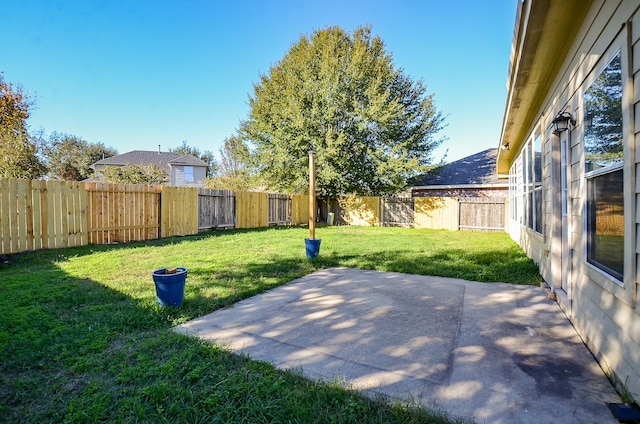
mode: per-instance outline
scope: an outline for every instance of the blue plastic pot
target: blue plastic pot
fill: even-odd
[[[184,292],[187,274],[187,268],[176,268],[176,273],[167,273],[167,269],[166,269],[155,270],[152,274],[155,285],[158,302],[162,306],[180,307],[182,305],[184,298]]]
[[[318,256],[320,249],[321,239],[313,239],[305,238],[306,254],[307,258],[312,259],[316,258]]]

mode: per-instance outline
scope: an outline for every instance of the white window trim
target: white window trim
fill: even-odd
[[[624,161],[588,172],[583,172],[582,180],[583,194],[583,215],[582,219],[583,229],[583,264],[590,272],[590,276],[600,285],[604,287],[610,284],[625,291],[631,291],[626,289],[635,285],[635,267],[632,275],[627,275],[627,243],[626,238],[633,235],[627,233],[627,221],[631,218],[627,215],[635,211],[627,210],[627,203],[625,195],[624,226],[625,233],[623,279],[619,279],[615,276],[590,263],[588,259],[589,236],[588,231],[588,211],[587,192],[588,180],[603,175],[623,169],[623,175],[630,171],[634,165],[630,163],[631,155],[630,138],[628,132],[628,117],[624,114],[625,103],[628,99],[628,92],[630,88],[626,82],[628,78],[628,51],[625,47],[626,43],[622,34],[618,34],[606,51],[601,56],[597,66],[592,69],[582,86],[580,98],[581,109],[584,116],[584,94],[593,84],[598,77],[611,62],[617,54],[621,54],[622,84],[623,156]],[[580,133],[581,141],[581,163],[584,171],[586,162],[586,154],[584,146],[584,127]],[[623,193],[627,193],[629,188],[625,180],[623,184]],[[634,253],[633,263],[635,260],[635,249],[632,249]]]

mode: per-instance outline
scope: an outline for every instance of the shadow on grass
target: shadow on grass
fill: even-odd
[[[41,263],[46,263],[70,257],[79,257],[100,252],[131,250],[143,247],[155,246],[159,247],[209,239],[223,237],[236,234],[259,233],[282,228],[285,229],[290,227],[275,227],[270,227],[251,229],[244,229],[212,230],[201,232],[195,235],[185,236],[179,236],[142,241],[136,241],[123,243],[103,244],[96,244],[74,247],[55,249],[45,249],[34,251],[29,251],[11,254],[0,254],[0,272],[4,267],[29,261],[33,265],[37,265]]]
[[[98,246],[26,253],[12,257],[11,263],[0,265],[2,284],[0,288],[0,373],[0,412],[6,422],[85,422],[89,421],[200,422],[283,422],[296,419],[302,422],[332,421],[347,422],[451,422],[443,415],[432,416],[416,406],[374,401],[334,385],[310,381],[295,373],[282,372],[265,363],[255,362],[198,340],[175,334],[169,329],[176,316],[198,316],[206,299],[195,290],[193,299],[180,309],[162,308],[147,301],[136,300],[89,279],[77,278],[63,271],[57,264],[65,259],[115,249],[131,249],[142,244],[124,245]],[[225,277],[231,279],[254,278],[259,275],[273,277],[273,282],[248,286],[241,294],[219,299],[222,305],[232,303],[236,297],[247,297],[293,276],[300,276],[309,271],[307,260],[300,259],[270,265],[250,263],[246,272],[235,271]],[[186,239],[166,239],[159,242],[143,244],[165,245],[182,241]],[[217,234],[196,236],[187,240],[219,236]],[[205,272],[196,268],[191,271],[195,275]]]
[[[410,405],[404,408],[383,402],[374,402],[339,387],[306,380],[299,375],[278,371],[266,364],[254,362],[201,342],[174,334],[170,329],[176,323],[203,315],[323,268],[338,266],[458,278],[479,281],[500,281],[512,283],[531,283],[538,273],[535,265],[516,251],[471,253],[461,249],[446,249],[430,253],[402,250],[355,254],[324,248],[316,260],[307,260],[301,243],[299,253],[265,253],[240,264],[219,270],[193,264],[189,269],[185,302],[182,308],[159,308],[150,278],[141,297],[130,297],[90,279],[77,278],[63,271],[58,265],[68,260],[103,252],[133,250],[140,247],[155,246],[160,247],[248,233],[255,234],[279,229],[272,229],[213,231],[193,236],[114,245],[98,245],[13,255],[0,264],[0,311],[0,356],[0,412],[8,421],[45,422],[74,421],[170,421],[175,422],[216,421],[289,421],[294,417],[301,421],[380,422],[450,422],[445,418],[428,418],[423,410]],[[220,287],[219,295],[211,295],[212,286]]]

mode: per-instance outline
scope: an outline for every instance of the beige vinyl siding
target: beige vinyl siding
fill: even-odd
[[[637,177],[640,172],[640,148],[638,148],[638,140],[640,140],[640,10],[636,10],[632,20],[632,31],[630,51],[632,56],[631,60],[632,66],[632,77],[634,89],[633,94],[633,135],[635,139],[635,157],[633,158],[636,171],[635,176],[635,198],[633,202],[636,206],[635,211],[635,233],[640,235],[640,178]],[[636,277],[635,281],[636,287],[634,303],[636,313],[640,307],[640,298],[637,273],[640,268],[640,236],[635,239],[636,245],[636,264],[635,269]],[[640,347],[640,319],[637,318],[635,322],[635,338],[636,342]]]
[[[517,240],[523,248],[540,266],[541,275],[553,288],[561,285],[553,278],[559,278],[561,232],[558,225],[557,191],[560,185],[555,179],[559,174],[556,161],[559,154],[559,138],[551,133],[551,121],[559,112],[568,111],[576,118],[577,122],[571,133],[569,155],[569,233],[571,271],[569,296],[558,296],[559,303],[605,371],[612,371],[619,380],[628,384],[628,389],[636,401],[640,401],[640,305],[638,301],[638,270],[640,262],[640,181],[636,176],[640,170],[640,149],[636,149],[640,127],[640,6],[637,0],[596,0],[592,4],[563,62],[558,64],[558,71],[540,107],[535,113],[536,119],[526,133],[526,138],[517,141],[524,147],[537,125],[543,129],[543,237],[539,237],[520,223],[511,220],[511,225],[520,225]],[[624,183],[625,203],[625,270],[622,284],[586,262],[585,202],[587,193],[584,164],[584,151],[583,94],[618,47],[622,50],[623,94],[622,106],[625,153]],[[520,160],[519,152],[510,163],[511,167]],[[628,32],[630,20],[632,31]]]
[[[542,258],[539,264],[540,268],[540,273],[544,280],[549,282],[554,280],[552,254],[550,243],[554,236],[554,206],[558,200],[553,198],[559,194],[556,190],[551,190],[548,188],[553,186],[554,170],[552,161],[554,152],[554,148],[550,130],[543,131],[543,162],[542,166],[543,192],[543,237]],[[544,123],[541,127],[545,128]]]
[[[571,309],[565,305],[565,311],[570,311],[570,317],[578,331],[607,372],[610,368],[620,381],[628,381],[629,389],[638,401],[640,397],[640,335],[640,315],[631,300],[635,296],[637,280],[636,272],[625,276],[624,286],[619,285],[611,278],[588,264],[585,258],[585,186],[583,158],[584,152],[583,144],[584,132],[581,107],[581,96],[618,44],[627,60],[633,60],[632,74],[637,82],[640,68],[638,54],[628,58],[625,22],[633,16],[634,23],[633,52],[638,52],[638,2],[630,1],[596,1],[585,22],[592,24],[582,29],[571,51],[571,62],[557,83],[557,87],[564,87],[563,91],[548,93],[547,112],[550,116],[568,106],[579,121],[572,134],[570,153],[570,235],[572,279]],[[638,202],[638,189],[632,182],[632,166],[625,166],[625,197],[633,196],[637,202],[625,202],[625,219],[629,220],[634,215],[635,227],[640,220],[628,204]],[[639,251],[636,231],[625,231],[626,252]],[[627,127],[631,118],[627,110],[630,106],[623,96],[623,122]],[[631,144],[631,152],[636,141],[632,135],[625,134],[625,144]],[[626,154],[625,161],[633,161],[637,169],[638,156]],[[637,87],[634,91],[634,110],[638,110],[639,97]],[[623,94],[631,88],[625,80],[625,70],[623,65]]]

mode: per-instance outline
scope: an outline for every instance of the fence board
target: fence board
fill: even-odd
[[[9,189],[8,207],[9,217],[9,226],[10,232],[9,232],[11,244],[10,249],[11,252],[19,252],[19,236],[17,202],[16,203],[17,195],[17,188],[18,180],[10,180]]]
[[[5,186],[9,182],[6,180],[0,179],[0,253],[8,252],[9,250],[8,246],[5,245],[9,242],[8,236],[9,231],[8,220],[8,198],[9,190]]]
[[[268,194],[260,192],[236,192],[236,228],[255,228],[268,226],[268,222],[269,218],[268,213]]]
[[[73,203],[73,207],[71,215],[73,226],[71,234],[72,240],[71,242],[73,246],[88,245],[88,229],[87,220],[88,198],[87,193],[82,183],[78,182],[73,182],[71,188]]]
[[[26,250],[34,250],[36,242],[35,225],[36,218],[35,213],[35,201],[37,201],[37,193],[34,199],[33,181],[27,179],[26,190],[25,202],[26,214]]]
[[[36,236],[36,241],[34,244],[34,249],[47,248],[48,246],[48,218],[49,214],[48,203],[48,196],[46,184],[46,181],[38,181],[34,181],[34,187],[37,187],[38,199],[34,208],[34,231],[37,231]]]
[[[16,231],[17,251],[23,251],[28,250],[27,245],[28,247],[27,214],[28,213],[27,206],[27,180],[21,179],[16,181],[16,220],[17,226]]]
[[[61,212],[61,206],[59,203],[59,195],[56,190],[58,186],[54,184],[54,181],[46,181],[45,183],[47,187],[47,207],[50,212],[47,217],[48,223],[48,231],[46,248],[56,248],[56,230],[60,228],[60,224],[56,221]]]
[[[42,239],[40,230],[41,216],[40,198],[39,181],[37,180],[32,180],[29,187],[30,195],[31,207],[30,211],[32,218],[29,220],[27,232],[32,239],[32,242],[30,250],[35,250],[42,247]]]
[[[56,220],[59,224],[58,230],[56,236],[56,247],[64,247],[69,246],[69,221],[67,218],[70,214],[68,199],[67,194],[66,185],[61,181],[50,181],[57,186],[57,201],[59,202],[61,211]]]

